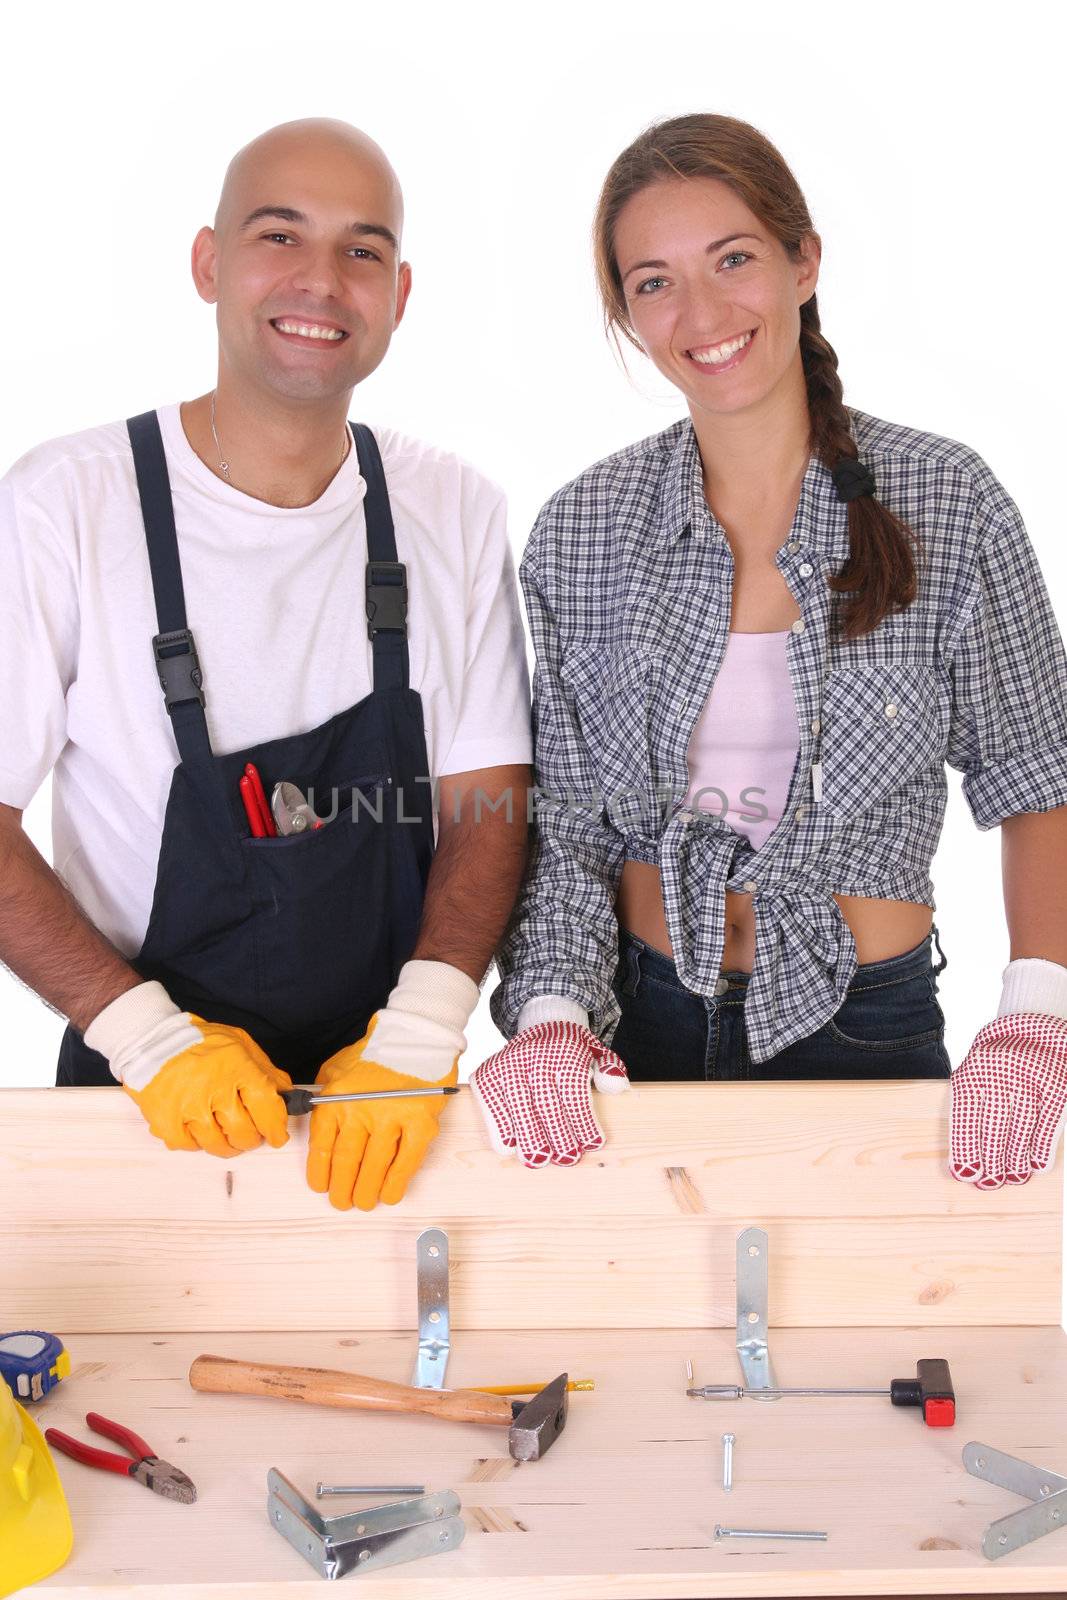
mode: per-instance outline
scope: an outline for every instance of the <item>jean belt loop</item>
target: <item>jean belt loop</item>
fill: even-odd
[[[944,953],[940,944],[939,935],[936,926],[932,924],[931,930],[938,953],[941,957],[940,964],[933,969],[935,975],[940,974],[947,965],[947,958]]]
[[[625,947],[626,972],[621,984],[621,992],[631,998],[637,994],[640,982],[639,946],[632,940],[627,939]]]

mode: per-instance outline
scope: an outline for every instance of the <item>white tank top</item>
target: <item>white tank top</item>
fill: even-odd
[[[754,848],[759,849],[782,817],[799,743],[799,730],[785,648],[789,630],[772,633],[729,633],[723,662],[690,740],[687,755],[690,784],[683,803],[687,807],[712,812],[749,839]]]

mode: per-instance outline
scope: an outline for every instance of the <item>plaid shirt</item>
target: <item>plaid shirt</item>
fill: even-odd
[[[863,638],[831,642],[830,630],[842,600],[825,586],[849,555],[847,514],[821,461],[809,461],[791,531],[773,559],[802,612],[786,642],[800,742],[783,816],[759,850],[714,813],[685,808],[688,741],[722,664],[729,627],[735,563],[723,529],[705,502],[696,438],[687,419],[590,467],[547,502],[534,528],[519,569],[535,648],[534,706],[538,800],[530,866],[498,959],[502,980],[490,999],[493,1020],[510,1037],[523,1003],[540,995],[568,996],[590,1011],[592,1029],[609,1042],[620,1015],[611,987],[618,956],[614,899],[625,859],[654,863],[661,868],[666,918],[679,978],[698,995],[714,994],[724,946],[725,888],[752,896],[757,944],[744,1012],[751,1056],[760,1063],[821,1027],[841,1005],[857,965],[855,941],[832,894],[935,903],[929,872],[948,801],[944,762],[963,772],[963,793],[979,829],[990,829],[1010,815],[1067,805],[1067,657],[1042,575],[1016,505],[979,455],[962,444],[849,410],[859,456],[874,471],[880,500],[911,526],[918,539],[919,598]]]

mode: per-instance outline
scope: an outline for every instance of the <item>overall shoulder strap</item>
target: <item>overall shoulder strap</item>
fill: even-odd
[[[167,464],[157,415],[154,410],[127,420],[147,545],[159,632],[152,641],[156,670],[171,719],[180,756],[184,761],[212,755],[205,717],[202,677],[193,635],[187,627],[184,593]]]
[[[373,432],[363,424],[350,423],[361,473],[367,486],[364,504],[366,521],[368,558],[366,566],[365,597],[368,632],[373,648],[374,690],[409,687],[409,658],[407,642],[407,611],[408,595],[405,566],[397,560],[395,533],[381,456]]]

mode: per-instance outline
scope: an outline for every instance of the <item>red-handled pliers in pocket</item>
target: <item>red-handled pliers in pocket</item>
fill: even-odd
[[[129,1476],[163,1497],[183,1503],[193,1503],[196,1499],[196,1487],[184,1472],[156,1456],[147,1442],[130,1430],[94,1412],[89,1412],[86,1419],[89,1428],[124,1447],[129,1455],[117,1455],[81,1442],[55,1428],[45,1429],[45,1438],[51,1446],[78,1461],[95,1468]]]

